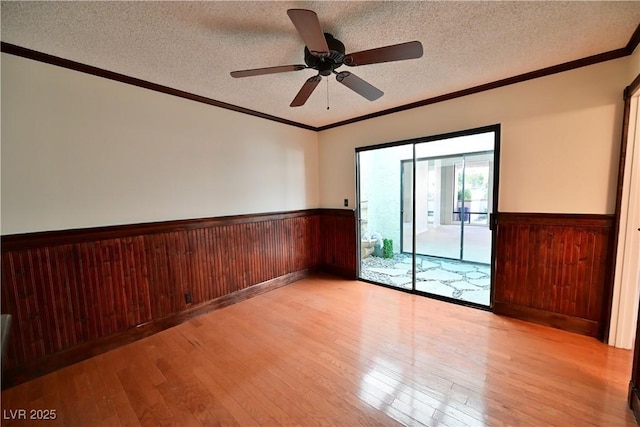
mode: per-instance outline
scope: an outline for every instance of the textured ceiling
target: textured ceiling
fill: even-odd
[[[212,1],[206,2],[63,2],[3,1],[0,8],[2,41],[311,126],[318,127],[353,118],[625,47],[640,22],[640,2],[590,1],[492,2],[399,2],[336,1],[316,2],[285,2],[277,1],[243,2]],[[422,42],[425,54],[419,59],[349,68],[355,74],[384,91],[384,96],[372,103],[336,82],[333,76],[324,79],[303,107],[291,108],[289,104],[307,78],[316,73],[310,70],[235,79],[228,74],[234,70],[303,63],[303,43],[286,13],[289,8],[311,9],[318,14],[322,28],[344,42],[347,53],[415,40]]]

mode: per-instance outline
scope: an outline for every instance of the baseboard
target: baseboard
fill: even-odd
[[[507,316],[572,332],[597,338],[599,338],[601,333],[599,323],[595,321],[570,316],[511,304],[507,303],[494,301],[492,309],[495,314]]]
[[[319,266],[318,270],[333,275],[341,277],[346,279],[353,280],[357,279],[357,272],[350,269],[344,268],[337,266],[324,264]]]
[[[167,317],[139,325],[124,332],[112,335],[79,345],[61,352],[49,355],[37,361],[21,367],[7,370],[2,376],[2,389],[6,389],[65,367],[136,341],[180,324],[193,318],[228,306],[292,283],[309,276],[309,269],[303,269],[275,278],[191,307]]]

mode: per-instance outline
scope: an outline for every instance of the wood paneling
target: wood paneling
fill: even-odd
[[[342,276],[342,277],[355,279],[357,274],[356,223],[355,210],[326,210],[324,214],[320,216],[320,227],[322,235],[321,244],[321,254],[320,263],[323,270]]]
[[[229,304],[306,276],[310,270],[325,267],[349,277],[355,277],[355,219],[353,211],[315,210],[239,216],[15,235],[2,237],[2,312],[15,316],[8,348],[4,386],[47,372],[176,324],[193,315]],[[191,297],[191,303],[186,302],[186,293]]]
[[[497,258],[494,285],[494,312],[524,319],[596,337],[602,338],[609,319],[605,318],[606,302],[610,284],[613,216],[598,215],[541,214],[499,213],[498,218],[497,239],[496,244]]]

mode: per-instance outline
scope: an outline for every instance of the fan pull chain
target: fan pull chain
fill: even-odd
[[[327,83],[327,110],[331,109],[330,108],[329,103],[329,78],[326,79]]]

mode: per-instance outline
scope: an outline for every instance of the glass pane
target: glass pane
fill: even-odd
[[[464,218],[465,222],[463,244],[463,260],[487,264],[491,262],[491,232],[489,228],[489,215],[491,211],[493,193],[492,188],[493,153],[486,153],[482,154],[470,155],[465,156],[464,180],[466,197]]]
[[[393,286],[412,289],[411,255],[402,252],[409,250],[411,244],[413,189],[412,169],[413,145],[408,145],[358,152],[360,240],[360,278]]]
[[[457,214],[454,214],[456,203],[454,196],[458,190],[455,182],[456,164],[463,158],[453,157],[455,158],[417,159],[416,164],[416,254],[437,257],[458,259],[460,255],[461,238],[460,223],[457,219]]]

